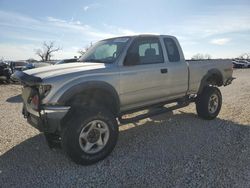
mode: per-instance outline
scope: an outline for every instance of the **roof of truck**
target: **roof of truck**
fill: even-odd
[[[113,37],[104,39],[102,40],[114,39],[119,38],[134,37],[144,37],[151,36],[155,36],[160,37],[158,36],[169,37],[175,37],[170,35],[155,34],[139,34],[137,35],[131,35],[121,36]]]

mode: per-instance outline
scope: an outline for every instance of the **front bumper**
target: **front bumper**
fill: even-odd
[[[39,114],[38,112],[37,112],[32,109],[28,109],[24,106],[23,110],[23,114],[25,118],[27,118],[28,123],[37,129],[41,132],[44,132],[53,133],[57,131],[60,131],[61,127],[61,121],[65,115],[66,115],[70,108],[71,107],[63,106],[53,106],[43,107]]]

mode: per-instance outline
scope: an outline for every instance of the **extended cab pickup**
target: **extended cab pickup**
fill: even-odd
[[[185,61],[183,53],[178,41],[175,37],[164,35],[140,35],[138,36],[128,36],[108,39],[98,42],[88,50],[86,54],[74,63],[57,65],[39,68],[22,72],[15,72],[14,77],[24,85],[22,95],[24,105],[23,114],[30,124],[44,133],[50,147],[61,146],[75,163],[86,165],[94,163],[106,157],[113,149],[116,144],[118,136],[118,123],[127,123],[186,106],[195,101],[198,116],[205,119],[214,119],[220,111],[222,103],[221,91],[216,87],[229,85],[233,79],[232,75],[233,71],[231,62],[211,60],[203,61]],[[123,115],[146,109],[150,109],[148,113],[125,119]],[[171,107],[167,107],[169,103],[175,103]]]

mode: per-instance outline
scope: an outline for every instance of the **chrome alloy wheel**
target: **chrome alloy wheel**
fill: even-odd
[[[219,104],[219,98],[216,94],[212,94],[214,95],[211,95],[209,100],[208,109],[211,114],[215,113],[218,108]]]
[[[98,120],[94,120],[90,122],[81,130],[81,132],[79,136],[79,142],[81,149],[85,152],[89,154],[94,154],[100,151],[104,148],[108,141],[110,133],[109,130],[108,126],[104,121]]]

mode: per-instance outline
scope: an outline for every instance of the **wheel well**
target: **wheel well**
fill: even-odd
[[[217,70],[212,70],[210,71],[205,75],[201,81],[201,83],[199,89],[198,94],[202,92],[205,87],[210,85],[215,86],[222,86],[223,84],[223,78],[221,73]]]
[[[222,86],[223,84],[223,79],[221,74],[217,73],[212,73],[206,80],[207,85],[211,85]]]
[[[105,108],[108,108],[114,115],[118,114],[119,109],[119,105],[113,94],[109,91],[104,89],[96,88],[92,88],[76,94],[70,98],[65,102],[65,105],[70,106],[101,106]]]

